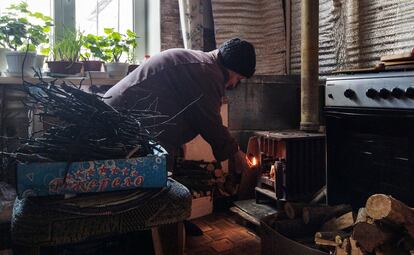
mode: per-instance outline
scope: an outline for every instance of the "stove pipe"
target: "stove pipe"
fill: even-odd
[[[319,8],[319,0],[302,0],[301,3],[301,118],[300,129],[306,131],[318,131],[319,127],[319,102],[318,79],[318,50]]]

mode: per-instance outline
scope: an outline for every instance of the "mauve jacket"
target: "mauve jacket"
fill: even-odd
[[[226,160],[238,150],[238,145],[229,133],[228,129],[223,125],[220,110],[222,99],[224,95],[224,86],[228,78],[227,72],[217,59],[217,51],[208,52],[180,49],[170,49],[153,56],[126,77],[120,81],[107,92],[104,97],[108,97],[105,102],[115,107],[144,109],[151,105],[163,114],[172,117],[199,98],[198,100],[166,125],[157,129],[163,131],[157,140],[169,151],[175,150],[199,134],[211,145],[216,161]],[[164,119],[157,122],[166,121]]]

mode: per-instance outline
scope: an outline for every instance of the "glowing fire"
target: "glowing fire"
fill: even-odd
[[[251,160],[250,159],[250,158],[246,156],[247,164],[248,162],[249,167],[251,167],[251,168],[256,166],[258,165],[258,161],[256,157],[253,156]]]
[[[252,165],[255,166],[257,165],[257,161],[256,157],[253,157],[252,161]]]

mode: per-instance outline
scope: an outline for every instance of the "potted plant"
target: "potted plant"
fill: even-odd
[[[5,39],[5,34],[1,31],[5,28],[3,27],[6,22],[4,21],[5,17],[6,16],[0,16],[0,77],[1,75],[1,74],[6,72],[7,71],[7,67],[6,54],[7,53],[11,50],[9,49],[8,48]]]
[[[39,12],[31,12],[28,8],[27,3],[23,2],[17,5],[11,5],[9,9],[15,11],[19,16],[23,16],[28,18],[31,25],[28,28],[28,35],[30,39],[31,44],[35,46],[37,53],[33,66],[35,69],[40,71],[42,69],[44,62],[50,51],[49,46],[49,36],[50,30],[53,25],[53,21],[51,17],[43,14]]]
[[[6,47],[11,50],[5,53],[6,60],[7,64],[7,74],[10,76],[21,76],[22,74],[27,75],[32,75],[32,68],[36,54],[33,47],[26,47],[26,51],[24,48],[24,44],[30,44],[30,41],[28,37],[28,29],[29,24],[27,19],[14,17],[6,14],[0,18],[0,32],[1,40]],[[25,64],[22,71],[23,62]]]
[[[106,40],[104,40],[103,36],[93,35],[94,34],[89,34],[83,37],[83,47],[87,50],[81,54],[82,61],[84,66],[84,71],[101,71],[102,63],[109,60],[108,56],[104,55],[103,50],[108,44]]]
[[[14,75],[20,76],[22,73],[22,66],[24,61],[23,73],[26,75],[32,75],[32,68],[36,62],[36,47],[42,44],[48,44],[49,40],[48,33],[52,25],[52,19],[49,17],[37,12],[33,13],[28,10],[27,3],[23,2],[17,5],[12,4],[7,10],[6,14],[0,17],[0,44],[4,47],[6,47],[14,51],[5,53],[7,62],[9,75],[16,76]]]
[[[6,72],[7,70],[7,66],[6,55],[10,50],[4,46],[2,42],[0,40],[0,77],[1,75],[1,74]]]
[[[82,45],[83,36],[80,32],[71,30],[69,29],[65,29],[62,34],[61,38],[56,41],[52,48],[53,61],[48,61],[47,63],[52,74],[77,74],[81,72],[82,64],[79,60],[80,56],[80,52]]]
[[[102,50],[103,55],[104,56],[100,58],[105,61],[105,67],[110,77],[116,78],[120,78],[124,77],[127,73],[129,64],[120,62],[121,57],[125,52],[128,56],[132,56],[133,52],[137,45],[136,35],[132,30],[127,30],[126,35],[115,31],[111,28],[105,28],[104,31],[105,35],[100,38],[100,46]]]

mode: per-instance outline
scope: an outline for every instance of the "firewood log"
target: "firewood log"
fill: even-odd
[[[305,203],[301,203],[287,202],[284,205],[284,211],[285,211],[288,218],[293,219],[298,218],[302,216],[303,208],[306,207],[311,207],[324,206],[322,205]]]
[[[394,233],[386,230],[375,223],[360,222],[354,226],[353,233],[353,238],[356,240],[358,244],[364,251],[371,252],[377,247],[387,242],[391,242],[397,238]]]
[[[368,252],[373,252],[375,248],[388,242],[394,241],[398,239],[398,235],[388,228],[383,224],[379,222],[375,222],[371,219],[369,217],[365,208],[361,208],[358,213],[357,219],[353,229],[352,237],[356,241],[363,251]]]
[[[199,198],[200,197],[200,193],[196,191],[193,191],[193,195],[192,193],[193,197],[194,198]]]
[[[302,213],[303,221],[307,224],[313,224],[320,225],[324,222],[332,218],[346,213],[352,211],[352,207],[349,205],[342,204],[340,205],[333,206],[317,207],[307,207],[303,208],[303,215]]]
[[[351,237],[350,236],[349,240],[351,248],[351,253],[349,254],[356,255],[362,255],[367,254],[362,251],[361,250],[358,246],[356,240],[355,240]]]
[[[350,227],[354,225],[354,219],[352,211],[347,213],[342,215],[342,216],[334,218],[324,223],[321,228],[321,231],[337,231],[345,229]]]
[[[288,219],[284,211],[277,211],[276,213],[266,216],[266,221],[268,225],[273,226],[277,221],[286,220]]]
[[[385,244],[375,249],[375,255],[406,255],[409,253],[400,247],[396,247],[395,245],[389,244]]]
[[[336,247],[335,255],[367,255],[367,254],[357,247],[356,241],[351,237],[349,238],[344,239],[343,245],[339,246]]]
[[[408,236],[404,236],[399,242],[404,249],[408,251],[414,251],[414,239],[410,236],[406,235]]]
[[[329,240],[321,238],[316,237],[316,234],[315,236],[315,240],[314,238],[315,244],[325,246],[330,246],[335,247],[339,245],[340,244],[338,244],[333,240]]]
[[[345,238],[342,245],[340,246],[336,246],[335,253],[335,255],[351,255],[351,247],[350,242],[348,238]]]
[[[367,214],[372,218],[376,220],[385,220],[398,225],[403,226],[412,237],[414,237],[414,209],[409,207],[400,201],[390,196],[382,194],[375,194],[368,199],[366,203]]]
[[[223,170],[221,169],[215,169],[214,172],[214,176],[217,178],[223,177],[224,173],[223,175]]]
[[[318,227],[318,226],[313,225],[309,224],[305,224],[300,218],[298,219],[291,219],[275,221],[272,226],[275,230],[284,235],[290,238],[298,237],[300,236],[313,235],[316,231]]]
[[[216,169],[213,163],[208,163],[205,168],[207,170],[210,172],[214,171]]]
[[[335,249],[335,253],[333,254],[338,255],[349,255],[345,248],[344,248],[337,246]]]
[[[335,246],[342,245],[344,239],[348,238],[350,235],[350,233],[348,233],[340,231],[336,231],[332,232],[316,232],[314,239],[315,243],[319,245],[331,246]]]
[[[364,208],[360,208],[357,215],[355,222],[355,224],[359,223],[360,222],[364,222],[373,223],[373,219],[369,217],[367,213],[366,208],[362,207]]]

